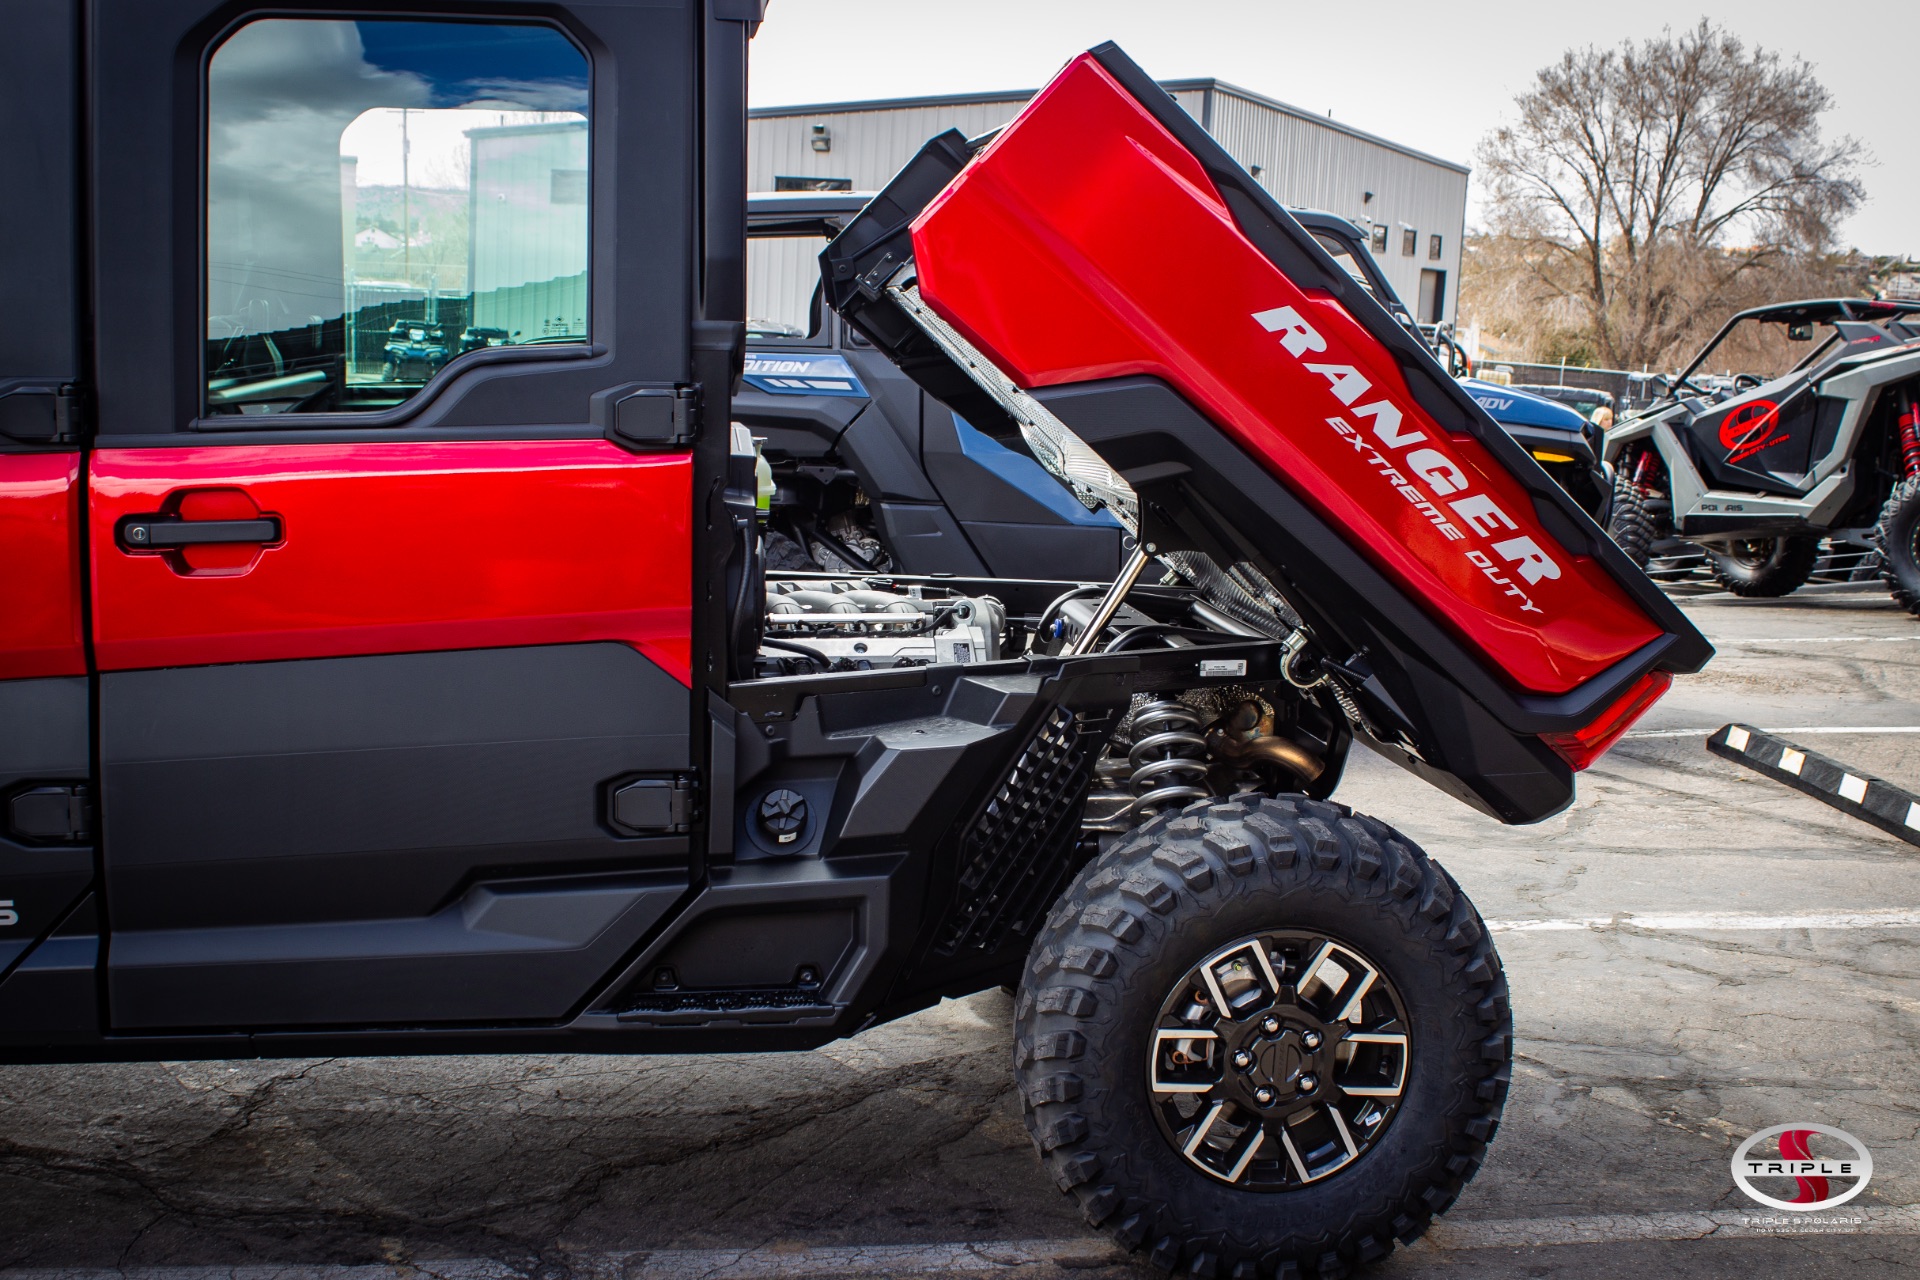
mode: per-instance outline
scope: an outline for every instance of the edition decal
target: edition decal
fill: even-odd
[[[772,394],[864,397],[868,394],[849,362],[838,354],[824,353],[748,351],[744,358],[743,380],[750,388]]]

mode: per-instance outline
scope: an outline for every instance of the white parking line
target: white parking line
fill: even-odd
[[[1815,1234],[1920,1235],[1920,1205],[1859,1207],[1851,1206],[1825,1214],[1769,1213],[1758,1209],[1636,1215],[1615,1215],[1494,1221],[1442,1220],[1429,1232],[1424,1244],[1438,1249],[1459,1250],[1715,1238],[1744,1238]]]
[[[1842,636],[1759,638],[1722,638],[1711,641],[1717,649],[1732,645],[1769,644],[1880,643],[1896,643],[1920,640],[1920,635],[1878,636]]]
[[[1075,1269],[1123,1262],[1128,1255],[1107,1240],[1091,1238],[942,1244],[929,1246],[891,1246],[824,1248],[798,1253],[757,1250],[741,1255],[731,1264],[718,1264],[714,1251],[661,1251],[650,1254],[641,1262],[624,1270],[630,1280],[786,1280],[790,1278],[841,1275],[957,1274],[1002,1271],[1038,1263],[1063,1263]]]
[[[1890,726],[1793,726],[1760,730],[1766,733],[1778,735],[1868,735],[1920,733],[1920,725]],[[1718,732],[1720,725],[1709,728],[1694,728],[1635,731],[1624,735],[1626,739],[1640,739],[1706,737]]]
[[[1049,1264],[1073,1270],[1125,1263],[1130,1257],[1105,1239],[1079,1238],[894,1245],[808,1247],[799,1243],[748,1249],[626,1251],[569,1255],[564,1260],[573,1280],[808,1280],[833,1276],[978,1274]],[[1612,1243],[1838,1234],[1920,1236],[1920,1205],[1849,1207],[1824,1214],[1766,1214],[1739,1210],[1534,1218],[1510,1220],[1443,1219],[1414,1248],[1446,1252]],[[0,1270],[0,1280],[522,1280],[529,1272],[505,1262],[485,1259],[453,1259],[377,1265],[297,1264],[99,1268],[21,1268]],[[1132,1255],[1144,1269],[1145,1255]]]
[[[1920,928],[1920,909],[1876,909],[1776,915],[1756,913],[1634,914],[1529,920],[1486,920],[1487,930],[1497,933],[1552,932],[1600,930],[1637,930],[1683,932],[1722,931],[1769,931],[1831,929],[1893,929]]]

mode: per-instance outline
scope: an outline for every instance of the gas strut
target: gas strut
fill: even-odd
[[[1079,656],[1091,652],[1106,627],[1143,571],[1151,556],[1151,546],[1141,545],[1135,549],[1117,577],[1103,596],[1083,632],[1065,651],[1066,656]]]

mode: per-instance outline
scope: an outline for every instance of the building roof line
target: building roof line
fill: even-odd
[[[1295,117],[1462,174],[1470,174],[1471,166],[1437,156],[1341,122],[1328,115],[1320,115],[1293,105],[1218,79],[1209,78],[1158,82],[1169,92],[1204,90],[1227,94]]]
[[[1037,93],[1037,89],[1017,90],[872,99],[773,106],[753,107],[748,110],[749,118],[762,118],[817,114],[836,114],[910,108],[922,108],[961,105],[980,105],[1003,102],[1025,102]]]
[[[1026,89],[754,107],[748,111],[749,118],[760,119],[809,115],[844,114],[890,110],[1026,102],[1039,90]],[[1229,95],[1458,173],[1470,174],[1470,166],[1425,152],[1216,78],[1158,81],[1167,92],[1215,92]]]
[[[583,117],[575,120],[565,121],[550,121],[505,125],[478,125],[462,131],[469,137],[482,133],[495,136],[507,134],[524,135],[543,133],[579,132],[587,130],[588,120]]]

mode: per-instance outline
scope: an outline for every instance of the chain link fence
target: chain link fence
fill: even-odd
[[[1513,385],[1520,388],[1537,387],[1581,388],[1604,391],[1612,397],[1616,412],[1625,412],[1643,407],[1664,394],[1670,384],[1669,375],[1556,364],[1542,364],[1482,358],[1474,371],[1482,380]]]

